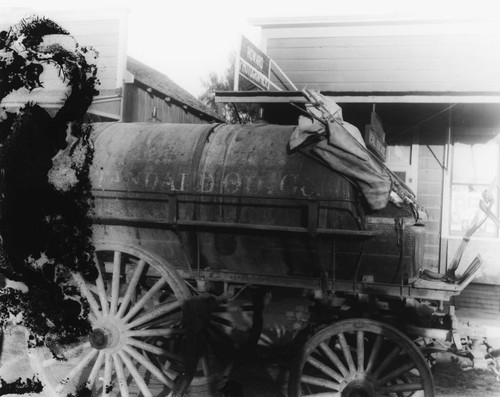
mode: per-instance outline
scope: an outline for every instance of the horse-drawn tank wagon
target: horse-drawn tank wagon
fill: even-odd
[[[424,224],[410,192],[396,205],[386,205],[390,191],[381,192],[387,200],[380,211],[370,211],[369,195],[353,180],[333,171],[327,161],[320,161],[308,152],[290,150],[289,142],[297,127],[263,124],[241,125],[199,125],[103,123],[94,125],[95,155],[91,175],[95,198],[94,235],[99,275],[92,283],[75,274],[76,282],[89,303],[92,331],[85,345],[68,348],[65,362],[55,364],[49,359],[35,359],[45,379],[51,379],[55,392],[62,393],[82,383],[104,395],[139,393],[153,396],[167,394],[182,395],[199,382],[215,383],[214,379],[227,372],[236,356],[245,354],[258,340],[263,321],[262,312],[269,289],[283,287],[309,291],[311,298],[310,320],[297,337],[298,353],[290,368],[289,395],[354,396],[435,394],[427,357],[437,349],[413,343],[429,336],[429,328],[444,332],[449,348],[458,353],[463,352],[454,317],[439,309],[470,282],[480,262],[480,258],[459,278],[452,272],[441,276],[422,270]],[[242,336],[238,331],[236,301],[250,290],[252,323]],[[379,163],[374,167],[388,173]],[[389,187],[398,182],[389,178]]]

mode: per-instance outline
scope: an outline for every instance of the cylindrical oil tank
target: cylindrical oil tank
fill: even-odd
[[[355,252],[360,244],[346,233],[366,229],[359,193],[353,184],[321,163],[301,153],[288,152],[288,141],[295,127],[264,124],[238,125],[201,125],[146,123],[104,123],[94,125],[95,153],[91,177],[96,199],[96,239],[119,240],[140,245],[162,256],[174,266],[185,269],[188,265],[215,270],[257,274],[267,274],[291,276],[314,276],[328,268],[332,258],[332,237],[317,237],[317,230],[337,230],[334,238],[349,241]],[[355,255],[343,256],[347,265]],[[407,259],[411,260],[411,249],[406,249]]]

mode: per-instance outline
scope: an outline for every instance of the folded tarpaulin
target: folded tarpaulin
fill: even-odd
[[[333,170],[344,175],[354,182],[360,189],[366,200],[370,209],[375,210],[383,209],[388,203],[392,185],[391,179],[388,173],[365,147],[359,130],[350,124],[337,119],[328,121],[328,133],[324,136],[325,126],[321,123],[301,116],[299,122],[290,139],[290,149],[295,149],[299,147],[304,151],[321,161]],[[324,138],[318,140],[319,135]]]

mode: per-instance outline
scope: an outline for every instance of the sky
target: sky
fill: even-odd
[[[104,8],[114,8],[127,9],[128,21],[128,34],[127,51],[129,55],[165,74],[196,97],[204,91],[202,82],[211,71],[221,74],[228,66],[231,52],[236,51],[242,34],[258,45],[260,44],[260,28],[251,25],[249,18],[264,18],[311,16],[360,15],[410,16],[427,17],[450,16],[466,16],[500,11],[500,3],[496,8],[497,0],[478,0],[473,2],[460,0],[311,0],[174,0],[91,0],[72,2],[65,0],[0,0],[0,9],[14,7],[29,7],[35,10],[73,10],[88,9],[97,11]]]

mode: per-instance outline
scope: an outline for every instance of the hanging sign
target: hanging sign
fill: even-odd
[[[257,87],[263,90],[269,90],[270,82],[271,62],[270,58],[266,55],[256,46],[252,42],[242,35],[239,58],[239,75],[249,81]]]
[[[366,125],[365,130],[365,141],[367,148],[371,150],[375,154],[383,161],[387,160],[386,159],[387,145],[385,142],[385,133],[382,126],[382,123],[378,115],[374,112],[372,112],[370,125]]]

